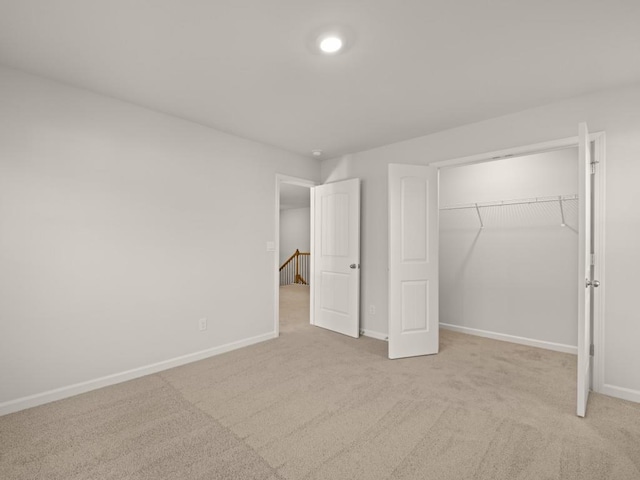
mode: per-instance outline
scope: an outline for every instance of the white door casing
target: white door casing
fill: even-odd
[[[591,280],[591,187],[591,162],[589,133],[586,123],[581,123],[579,127],[578,204],[578,212],[579,218],[578,231],[579,235],[578,244],[578,340],[577,377],[577,415],[581,417],[585,416],[591,381],[591,360],[590,356],[591,340],[591,295],[592,291]]]
[[[314,217],[313,221],[314,249],[312,256],[314,265],[312,287],[314,291],[313,310],[314,325],[357,338],[359,337],[360,238],[360,179],[352,179],[314,187]]]
[[[438,291],[438,168],[429,166],[390,164],[388,172],[389,218],[389,337],[388,354],[391,359],[438,353],[439,344]]]

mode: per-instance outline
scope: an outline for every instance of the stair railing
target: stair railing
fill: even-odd
[[[310,252],[301,252],[297,249],[280,268],[280,285],[299,284],[308,285]]]

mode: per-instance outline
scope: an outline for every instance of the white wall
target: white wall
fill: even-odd
[[[280,266],[298,249],[302,252],[310,252],[310,208],[295,208],[295,209],[280,210]]]
[[[318,162],[125,103],[3,68],[0,73],[0,411],[15,409],[14,400],[178,357],[252,338],[267,338],[274,330],[274,252],[266,252],[266,242],[275,240],[275,173],[317,180],[320,174]],[[246,274],[252,272],[251,302],[246,301]],[[208,331],[198,332],[197,324],[200,317],[208,317]]]
[[[362,328],[382,332],[387,330],[387,163],[425,164],[557,139],[576,136],[578,122],[587,121],[591,131],[606,131],[606,276],[600,290],[606,292],[605,319],[605,343],[599,347],[605,359],[604,381],[608,392],[640,400],[640,349],[637,342],[640,337],[636,287],[637,267],[640,263],[640,251],[637,247],[640,230],[640,189],[638,183],[640,170],[640,85],[580,97],[402,142],[336,159],[322,161],[322,177],[325,182],[360,176],[362,180],[362,295]],[[369,314],[369,304],[376,304],[376,315]]]
[[[563,202],[566,227],[561,227],[562,219],[559,202],[480,208],[484,226],[481,230],[476,209],[441,210],[440,215],[440,322],[468,333],[477,333],[516,336],[540,347],[574,351],[577,344],[577,291],[575,287],[577,272],[577,200]],[[577,194],[577,148],[572,148],[541,154],[441,170],[439,181],[441,206]]]

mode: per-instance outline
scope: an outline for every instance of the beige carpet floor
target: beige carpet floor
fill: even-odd
[[[282,288],[282,321],[280,338],[199,362],[0,418],[0,479],[267,479],[456,479],[586,479],[640,480],[640,405],[592,394],[586,420],[575,417],[575,356],[442,331],[440,355],[391,361],[386,358],[386,343],[368,338],[354,339],[308,326],[308,288],[297,286]]]

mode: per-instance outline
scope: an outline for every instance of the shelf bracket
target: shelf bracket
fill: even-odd
[[[560,208],[561,218],[561,226],[564,227],[566,226],[564,210],[563,205],[563,201],[562,196],[559,196],[558,199]]]
[[[475,203],[475,207],[478,217],[480,224],[480,228],[482,229],[484,228],[484,224],[481,216],[479,208],[478,203]]]

